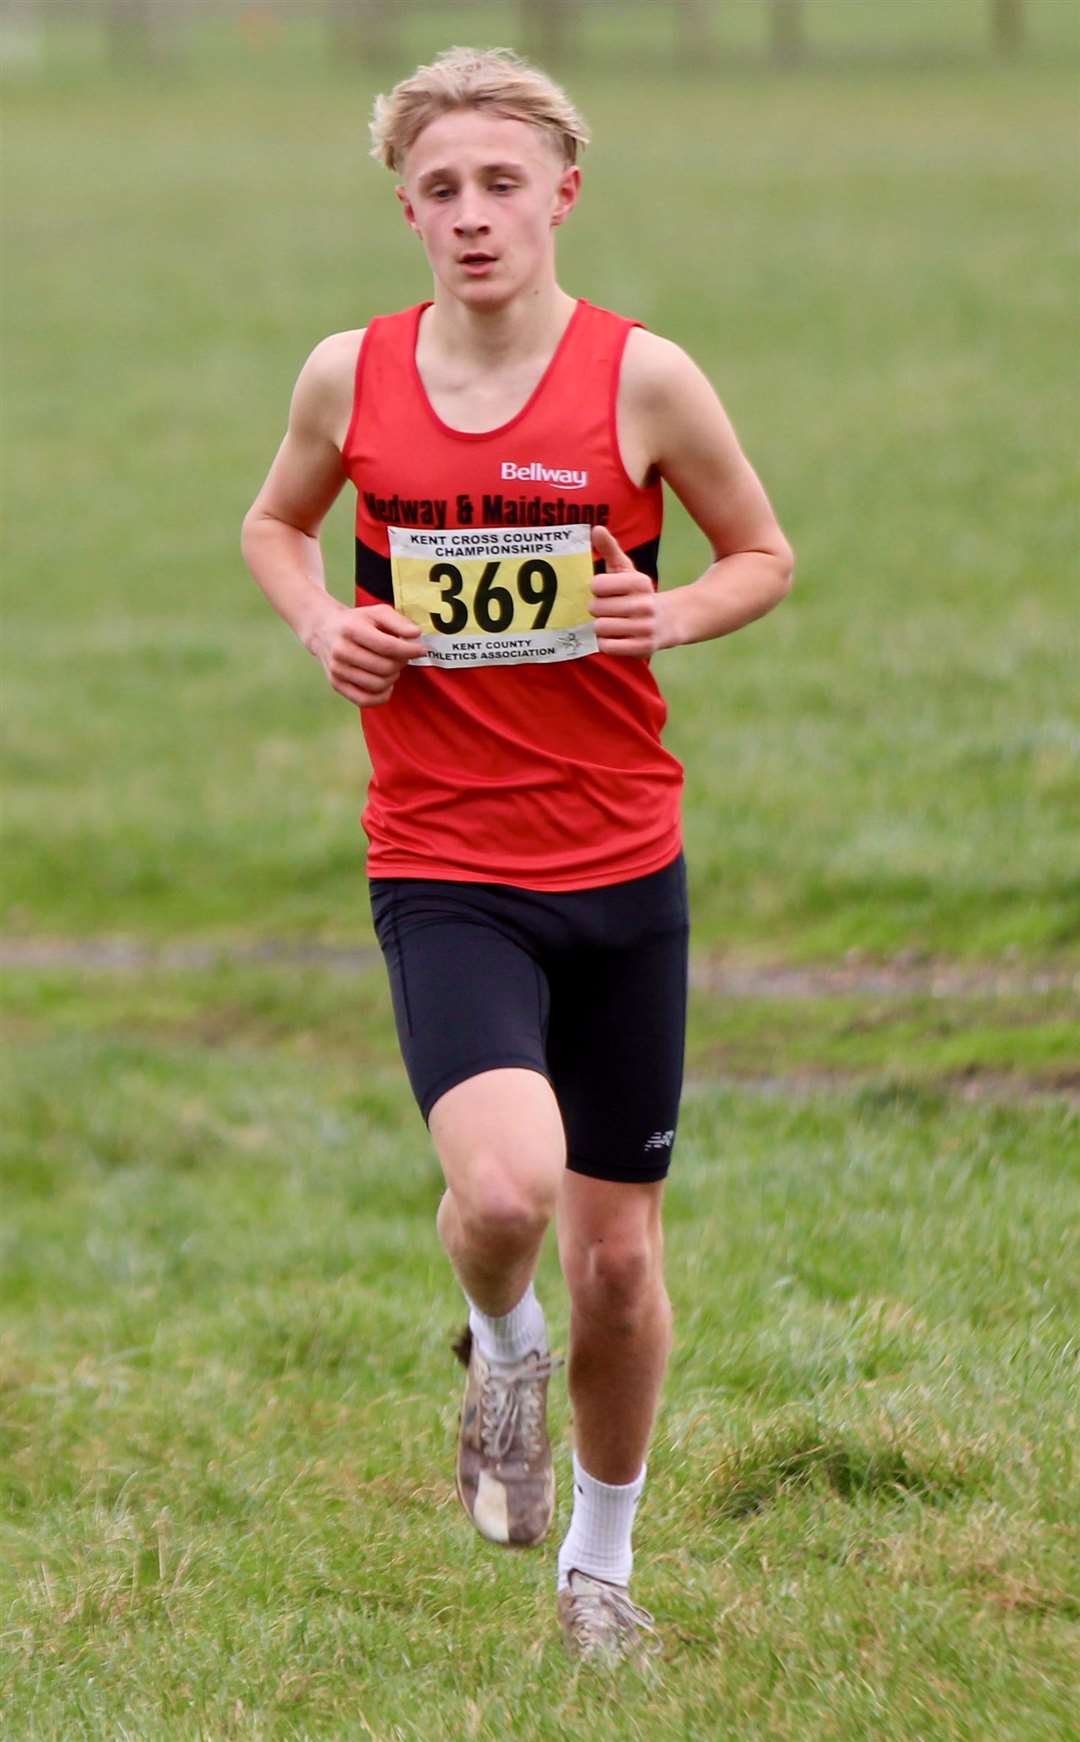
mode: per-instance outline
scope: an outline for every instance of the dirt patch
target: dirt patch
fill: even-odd
[[[21,967],[39,969],[88,968],[124,974],[204,971],[232,965],[283,967],[313,967],[351,973],[370,969],[380,962],[380,953],[374,945],[338,946],[270,939],[252,943],[184,943],[157,945],[122,935],[96,937],[0,939],[0,967]]]
[[[1008,960],[969,963],[903,956],[879,961],[852,952],[841,961],[809,964],[745,962],[727,956],[695,955],[690,968],[693,988],[720,999],[793,1001],[862,996],[905,998],[922,995],[947,999],[1036,996],[1058,992],[1074,992],[1080,1001],[1080,964],[1026,964]],[[229,965],[307,967],[346,973],[362,972],[380,964],[380,951],[372,944],[339,945],[268,938],[255,942],[184,942],[156,945],[121,934],[81,938],[36,937],[0,939],[0,966],[42,969],[76,967],[131,974],[207,970]]]
[[[764,1074],[697,1071],[685,1078],[684,1093],[688,1097],[724,1089],[781,1101],[810,1100],[823,1095],[839,1093],[861,1094],[878,1106],[908,1103],[927,1106],[947,1098],[975,1104],[998,1104],[1003,1106],[1064,1104],[1080,1112],[1080,1070],[1058,1070],[1039,1077],[979,1068],[922,1079],[884,1080],[867,1072],[848,1072],[836,1069],[805,1067],[790,1073]]]
[[[850,955],[840,962],[811,964],[752,963],[702,954],[691,961],[691,981],[696,990],[716,1001],[788,1004],[803,1001],[866,997],[887,1006],[854,1022],[874,1026],[893,1017],[888,1005],[926,996],[948,1000],[1013,1000],[1076,993],[1080,1001],[1080,969],[1072,965],[1005,962],[964,963],[906,958],[874,961]],[[80,938],[45,937],[0,939],[0,966],[42,971],[82,970],[131,977],[213,971],[231,966],[293,971],[306,969],[357,976],[381,970],[381,954],[373,944],[340,945],[273,938],[247,941],[152,943],[122,934]],[[881,1102],[952,1099],[1009,1105],[1057,1102],[1080,1109],[1080,1065],[1034,1073],[977,1067],[925,1079],[895,1078],[810,1064],[778,1073],[733,1070],[720,1058],[714,1071],[700,1058],[685,1087],[690,1095],[727,1088],[768,1098],[795,1100],[831,1093],[862,1093]],[[214,1009],[195,1024],[201,1040],[234,1041],[246,1025],[243,1011]]]
[[[879,961],[853,953],[837,963],[801,964],[743,964],[724,957],[695,956],[690,977],[695,988],[720,998],[792,1001],[861,996],[908,998],[919,995],[947,999],[1026,996],[1071,991],[1080,999],[1080,966],[1066,964],[1029,965],[1007,960],[965,963],[905,956]]]

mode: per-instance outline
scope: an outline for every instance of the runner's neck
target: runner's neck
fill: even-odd
[[[554,282],[500,307],[488,310],[470,308],[435,287],[434,301],[421,318],[417,344],[417,362],[423,376],[432,375],[446,380],[485,376],[538,364],[541,375],[553,356],[578,304]]]
[[[418,327],[415,362],[420,382],[437,417],[449,428],[467,434],[499,430],[526,406],[545,377],[579,304],[553,285],[556,300],[546,310],[525,308],[520,302],[512,309],[493,311],[485,318],[491,325],[481,330],[474,311],[463,311],[456,301],[447,312],[438,302],[424,310]],[[468,324],[456,320],[464,313],[474,317]]]

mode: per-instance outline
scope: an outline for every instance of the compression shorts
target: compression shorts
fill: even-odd
[[[441,1095],[479,1072],[508,1067],[533,1069],[550,1080],[563,1115],[570,1169],[599,1179],[649,1182],[665,1177],[670,1163],[682,1083],[686,1010],[688,919],[685,864],[681,854],[665,868],[637,879],[581,891],[545,893],[502,884],[390,878],[371,879],[372,912],[389,974],[399,1041],[412,1087],[425,1121]]]

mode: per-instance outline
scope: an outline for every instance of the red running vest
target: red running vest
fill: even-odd
[[[387,703],[360,711],[373,772],[362,822],[369,839],[368,875],[504,883],[542,891],[584,890],[645,875],[666,866],[680,850],[681,764],[660,743],[667,709],[646,661],[598,654],[547,666],[513,665],[460,670],[405,666]],[[356,488],[356,603],[393,602],[387,527],[449,528],[604,523],[639,570],[656,577],[662,514],[662,486],[637,487],[622,465],[616,437],[616,398],[622,354],[634,323],[580,300],[543,378],[522,410],[496,430],[460,432],[442,422],[428,398],[416,364],[416,342],[423,305],[371,321],[358,354],[353,410],[342,456]]]

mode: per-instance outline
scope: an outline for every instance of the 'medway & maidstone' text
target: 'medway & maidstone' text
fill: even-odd
[[[365,490],[363,498],[365,506],[372,519],[391,525],[406,527],[461,528],[472,526],[545,526],[571,524],[607,525],[610,514],[610,504],[570,501],[561,496],[551,502],[538,496],[514,496],[497,493],[480,496],[459,495],[454,504],[454,519],[450,519],[451,502],[445,498],[404,498],[396,494],[385,498]]]

